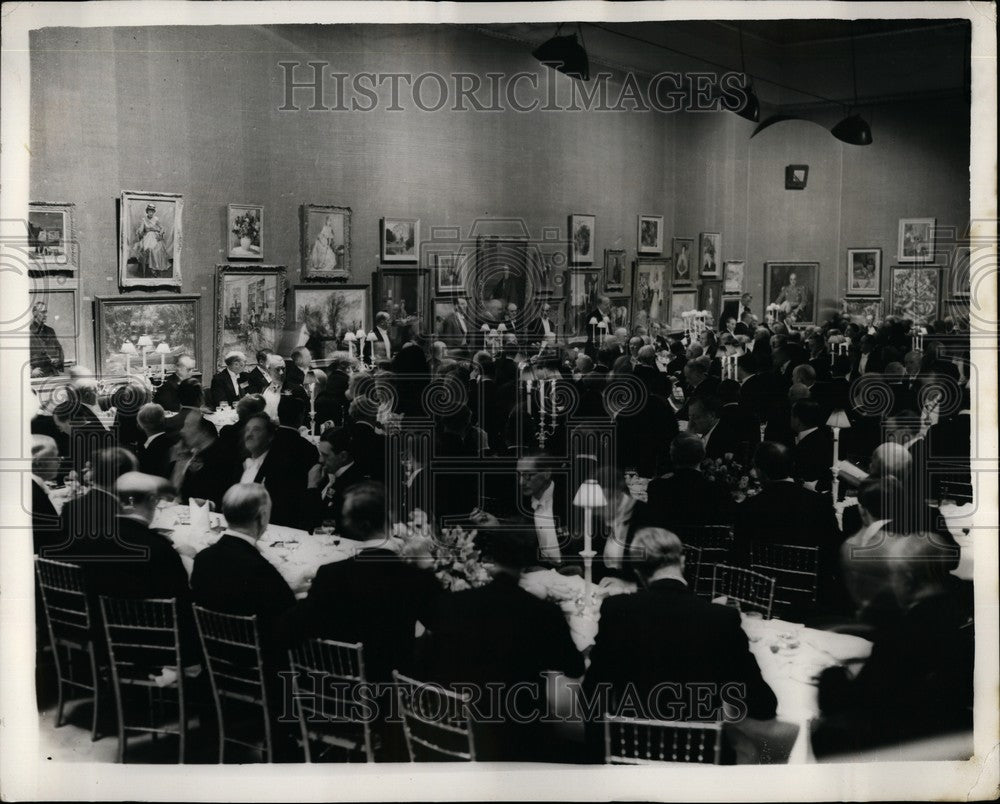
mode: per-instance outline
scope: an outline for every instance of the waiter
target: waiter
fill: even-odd
[[[32,308],[32,321],[29,326],[30,338],[29,342],[31,373],[31,377],[43,377],[62,373],[64,369],[64,354],[63,349],[53,329],[46,325],[47,315],[47,303],[43,301],[36,301]]]

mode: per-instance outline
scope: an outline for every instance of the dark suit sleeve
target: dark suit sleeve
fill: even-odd
[[[747,716],[760,720],[768,720],[775,717],[777,705],[776,696],[762,676],[756,659],[749,649],[749,641],[742,627],[739,612],[719,607],[729,619],[727,630],[727,651],[730,659],[723,666],[731,669],[725,676],[745,685],[744,699]]]
[[[584,675],[585,665],[581,654],[573,642],[566,619],[561,610],[555,604],[547,603],[541,610],[540,621],[541,631],[545,635],[546,659],[546,669],[558,671],[572,678],[578,678]]]
[[[615,676],[615,665],[621,653],[618,647],[618,636],[622,629],[620,613],[621,602],[612,597],[608,597],[601,603],[599,629],[590,653],[590,665],[586,673],[583,684],[584,692],[590,697],[600,684],[614,681]]]

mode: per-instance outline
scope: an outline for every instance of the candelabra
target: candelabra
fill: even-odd
[[[726,380],[738,380],[737,370],[739,355],[735,354],[728,354],[721,357],[721,379]]]
[[[540,449],[544,449],[546,441],[552,438],[555,433],[557,422],[557,417],[559,412],[556,399],[556,379],[542,379],[536,380],[528,379],[524,381],[526,397],[526,411],[528,416],[533,418],[537,416],[536,438]],[[537,403],[537,411],[533,411],[533,393],[536,387],[538,392]]]
[[[495,330],[489,327],[489,325],[484,323],[481,328],[484,335],[484,348],[490,352],[491,356],[496,357],[501,348],[504,335],[506,332],[506,326],[501,321]]]
[[[682,313],[681,316],[684,321],[685,329],[685,337],[689,343],[694,339],[700,336],[708,328],[709,311],[704,311],[690,310]]]
[[[309,431],[310,435],[315,435],[315,422],[316,418],[315,401],[317,380],[314,371],[310,370],[306,373],[303,385],[307,389],[309,397]]]

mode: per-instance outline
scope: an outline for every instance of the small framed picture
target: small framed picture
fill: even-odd
[[[726,294],[742,294],[744,285],[745,275],[745,261],[741,260],[732,260],[724,262],[723,281],[723,292]]]
[[[809,165],[788,165],[785,169],[785,190],[802,190],[806,188],[809,168]]]
[[[66,273],[75,275],[78,265],[78,244],[74,227],[74,204],[68,203],[30,202],[27,222],[28,234],[28,249],[29,269],[33,271],[44,271],[48,273]]]
[[[697,270],[694,263],[694,238],[679,238],[675,237],[672,241],[673,266],[672,279],[673,284],[685,285],[690,284],[697,278]]]
[[[464,269],[466,261],[463,254],[452,253],[435,254],[435,276],[436,294],[443,295],[460,293],[465,291]]]
[[[419,232],[420,223],[419,219],[385,217],[381,219],[381,258],[383,262],[417,262],[418,258],[420,241]]]
[[[229,204],[228,209],[228,258],[238,260],[263,258],[263,207],[259,205],[249,205]]]
[[[699,248],[699,269],[701,277],[718,277],[721,254],[721,233],[701,233]]]
[[[684,313],[695,311],[698,298],[698,292],[693,290],[673,290],[670,295],[668,317],[668,326],[672,332],[684,331],[685,325]]]
[[[931,262],[934,258],[934,247],[936,218],[916,218],[914,219],[900,219],[899,223],[898,244],[898,262]]]
[[[302,278],[307,281],[325,281],[346,279],[350,277],[351,237],[351,208],[329,205],[302,205],[301,244]]]
[[[877,296],[881,293],[882,254],[880,248],[855,248],[847,250],[847,277],[846,296]]]
[[[605,249],[604,254],[605,280],[605,290],[609,293],[623,293],[626,279],[626,264],[625,251],[621,249]]]
[[[182,212],[184,199],[178,194],[123,191],[120,198],[119,280],[121,287],[181,287]]]
[[[596,216],[588,214],[572,214],[569,219],[570,241],[570,262],[577,265],[591,265],[594,261],[594,238],[596,222]]]
[[[650,215],[638,215],[637,249],[639,254],[661,254],[664,246],[664,216]]]

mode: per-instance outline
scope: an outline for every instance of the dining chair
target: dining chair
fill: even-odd
[[[736,606],[742,611],[758,611],[766,618],[771,618],[776,580],[773,578],[755,571],[723,564],[719,564],[714,567],[711,597],[713,600],[722,596],[726,597],[728,603]]]
[[[400,712],[402,716],[406,743],[411,761],[446,761],[450,760],[475,761],[475,748],[468,705],[469,697],[452,692],[436,684],[427,683],[405,676],[394,670],[393,678],[397,693]]]
[[[218,760],[221,765],[225,759],[225,747],[228,742],[261,752],[267,762],[273,761],[273,748],[272,721],[265,681],[263,658],[256,616],[241,616],[225,614],[194,605],[194,616],[208,671],[216,712],[219,732]]]
[[[154,740],[160,735],[176,735],[178,739],[178,763],[184,763],[187,720],[180,642],[175,599],[119,599],[100,596],[100,603],[108,647],[112,682],[116,703],[119,738],[118,761],[125,762],[128,733],[151,734]],[[161,676],[164,670],[172,671],[176,676],[170,683],[160,686],[151,676]],[[176,705],[176,717],[165,720],[165,706]],[[177,726],[164,725],[175,721]]]
[[[733,544],[733,531],[729,525],[704,525],[677,528],[676,532],[686,546],[699,548],[700,553],[695,587],[702,596],[708,596],[712,587],[713,569],[718,564],[725,564],[730,560]]]
[[[683,544],[684,550],[684,577],[691,592],[697,594],[701,570],[702,556],[702,548],[686,544]]]
[[[340,748],[349,754],[360,754],[366,762],[374,762],[373,739],[370,718],[364,717],[359,702],[365,700],[357,693],[367,686],[362,643],[354,644],[324,639],[310,639],[289,651],[290,668],[292,673],[293,705],[299,724],[306,762],[314,762],[312,743],[318,743],[325,754],[330,748]]]
[[[784,617],[788,615],[800,620],[814,609],[817,600],[819,547],[753,542],[750,552],[750,566],[752,570],[775,579],[773,611],[777,616]]]
[[[99,653],[95,638],[95,625],[87,593],[82,569],[78,565],[35,557],[35,564],[57,679],[57,707],[55,727],[61,727],[68,692],[72,689],[84,690],[93,701],[91,741],[98,739],[98,722],[102,687],[106,690],[108,679],[106,664]],[[85,658],[87,662],[74,661],[74,657]]]
[[[707,723],[651,720],[605,715],[604,722],[605,764],[639,765],[665,763],[721,764],[722,742],[722,724],[718,722]]]

